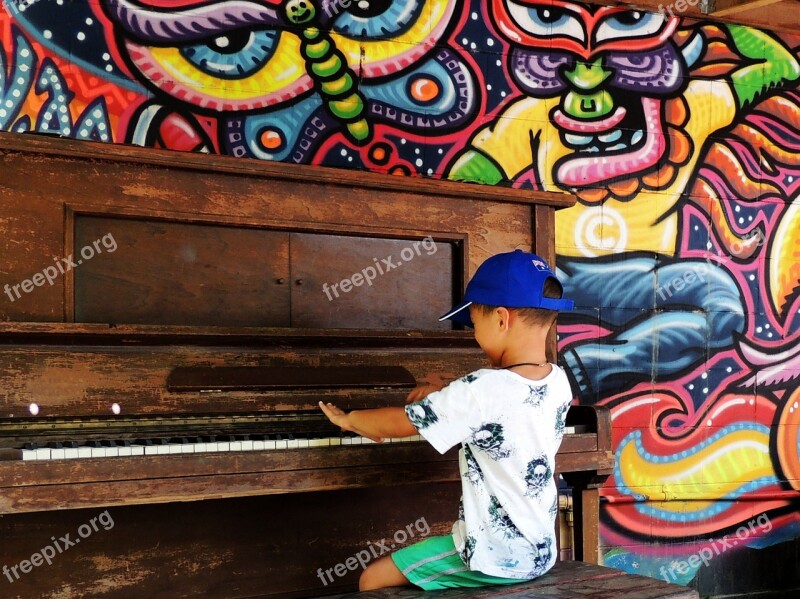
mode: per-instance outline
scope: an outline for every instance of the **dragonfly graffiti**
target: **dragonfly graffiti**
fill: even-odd
[[[442,44],[451,28],[455,4],[446,0],[365,0],[357,1],[303,0],[273,1],[226,0],[220,1],[110,0],[94,10],[107,25],[109,47],[132,74],[152,91],[153,97],[139,107],[128,123],[127,140],[142,145],[227,153],[235,156],[308,163],[321,143],[337,134],[357,147],[375,140],[375,125],[381,123],[400,130],[440,134],[456,131],[473,118],[479,103],[473,71],[459,54]],[[202,123],[204,117],[216,120],[216,131]]]

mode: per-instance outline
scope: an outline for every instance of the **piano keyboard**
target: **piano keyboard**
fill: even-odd
[[[320,436],[295,434],[235,435],[206,435],[198,437],[181,437],[128,440],[110,440],[90,441],[81,443],[74,441],[50,442],[41,447],[34,443],[27,443],[21,451],[21,460],[45,460],[101,458],[157,455],[231,452],[246,451],[265,451],[342,446],[360,446],[377,443],[370,439],[356,435],[345,433],[338,436],[324,437]],[[403,443],[425,441],[419,434],[410,437],[385,439],[383,443]]]
[[[108,440],[49,442],[40,446],[36,443],[28,443],[20,450],[14,450],[14,458],[28,461],[119,457],[249,451],[269,451],[340,446],[360,446],[377,443],[370,439],[350,433],[343,433],[338,436],[324,436],[298,433],[294,434],[213,435],[127,440]],[[384,439],[383,444],[418,442],[425,441],[419,434],[408,437]],[[585,425],[565,427],[565,435],[585,432]]]

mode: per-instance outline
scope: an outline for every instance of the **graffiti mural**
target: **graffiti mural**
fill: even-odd
[[[360,0],[7,0],[0,11],[0,128],[120,143],[576,193],[578,205],[557,215],[558,269],[577,310],[560,318],[559,348],[579,401],[611,408],[618,468],[606,487],[602,532],[606,563],[631,571],[690,583],[704,563],[675,570],[676,561],[713,551],[720,561],[719,540],[746,527],[738,547],[764,548],[800,536],[800,343],[800,39],[741,26],[561,0]]]

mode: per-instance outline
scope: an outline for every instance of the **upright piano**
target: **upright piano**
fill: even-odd
[[[442,456],[417,437],[376,443],[332,428],[317,408],[320,399],[347,409],[402,405],[409,390],[419,383],[443,383],[486,364],[470,333],[436,320],[460,296],[471,273],[488,255],[520,247],[554,260],[554,211],[575,201],[572,196],[378,174],[163,151],[31,135],[0,133],[0,562],[0,597],[300,597],[352,590],[362,566],[386,551],[451,529],[460,490],[455,450]],[[571,408],[557,467],[575,488],[577,557],[597,560],[597,490],[613,468],[608,414],[589,408]],[[549,358],[556,359],[554,330]]]

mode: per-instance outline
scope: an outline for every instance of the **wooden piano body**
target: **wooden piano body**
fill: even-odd
[[[0,288],[0,568],[0,597],[256,597],[321,595],[352,589],[358,574],[354,556],[450,531],[460,490],[454,450],[442,457],[424,442],[372,444],[336,439],[338,432],[321,419],[315,403],[321,399],[349,408],[402,404],[413,383],[446,381],[486,364],[470,333],[435,320],[460,295],[469,276],[488,255],[518,247],[529,248],[553,262],[554,210],[575,200],[569,196],[134,148],[0,133]],[[576,541],[586,560],[597,560],[597,489],[613,467],[607,413],[576,407],[568,418],[586,430],[565,437],[556,465],[576,486],[575,501],[589,517],[576,525]],[[77,460],[78,450],[97,452]]]

